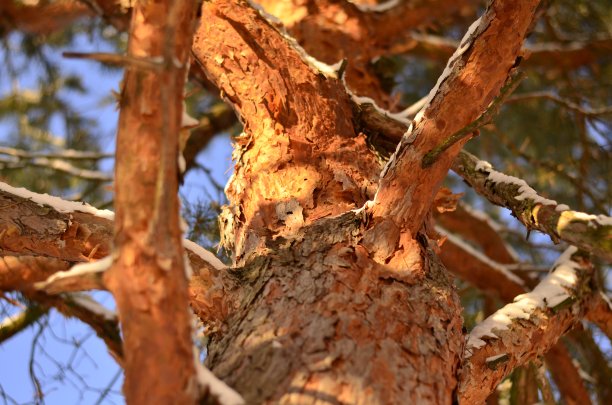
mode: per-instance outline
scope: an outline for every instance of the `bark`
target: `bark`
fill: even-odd
[[[238,265],[246,258],[262,252],[264,240],[273,235],[286,237],[303,225],[307,225],[320,218],[341,213],[360,206],[373,196],[380,165],[375,156],[367,147],[364,136],[356,133],[352,123],[352,109],[344,87],[339,80],[327,77],[306,64],[296,49],[253,9],[240,2],[214,1],[203,4],[202,23],[196,35],[193,51],[210,78],[239,113],[245,125],[245,132],[236,139],[235,174],[227,189],[231,212],[226,213],[222,241],[232,243]]]
[[[147,71],[133,67],[126,69],[120,103],[121,108],[117,141],[115,195],[115,244],[117,251],[114,266],[105,274],[107,287],[114,295],[122,324],[125,354],[125,378],[124,391],[127,403],[173,403],[184,404],[195,403],[198,391],[192,346],[187,284],[184,269],[181,232],[179,227],[178,178],[178,136],[180,128],[184,86],[192,37],[195,6],[192,1],[139,1],[132,13],[128,56],[147,59],[160,67]]]
[[[393,109],[397,103],[384,89],[374,70],[372,60],[381,55],[401,51],[395,47],[409,38],[413,30],[434,25],[473,13],[478,2],[469,0],[452,1],[440,0],[425,2],[404,1],[384,12],[371,12],[363,10],[351,2],[333,0],[283,1],[266,0],[257,2],[266,10],[281,20],[288,31],[304,48],[309,54],[324,62],[332,64],[344,59],[348,61],[346,79],[349,87],[358,95],[372,97],[382,108]]]
[[[456,366],[463,342],[458,298],[441,265],[431,253],[424,261],[428,267],[422,280],[412,285],[399,279],[393,270],[372,260],[361,243],[365,227],[364,218],[358,213],[349,213],[339,217],[321,220],[301,231],[294,238],[282,239],[269,245],[273,253],[250,264],[241,270],[247,291],[240,310],[229,319],[227,334],[210,345],[208,363],[214,372],[241,393],[247,403],[309,403],[319,401],[357,404],[428,403],[451,403],[456,382]]]
[[[457,52],[449,61],[447,68],[434,89],[427,104],[415,118],[409,130],[403,137],[396,151],[383,171],[373,211],[375,217],[392,219],[397,224],[414,234],[420,229],[439,187],[454,159],[469,138],[464,137],[446,148],[432,164],[424,164],[424,157],[446,143],[455,134],[476,120],[485,110],[497,95],[508,78],[520,53],[521,46],[530,26],[538,1],[520,2],[493,1],[483,16],[472,26],[473,31],[466,36]]]
[[[405,264],[384,265],[385,254],[394,254],[395,245],[378,246],[376,231],[366,234],[368,216],[363,211],[337,215],[360,206],[373,196],[380,165],[353,124],[351,104],[342,83],[332,76],[325,76],[304,62],[295,47],[255,11],[243,3],[217,0],[203,4],[201,25],[194,44],[194,52],[210,78],[239,111],[246,126],[236,156],[237,168],[228,193],[233,212],[225,218],[234,225],[226,230],[226,237],[234,242],[244,292],[240,308],[229,317],[226,334],[213,340],[207,360],[213,371],[240,392],[248,403],[300,403],[321,400],[343,403],[450,403],[456,382],[456,367],[463,342],[458,297],[426,241],[406,241]],[[418,284],[408,276],[416,267],[422,275]]]

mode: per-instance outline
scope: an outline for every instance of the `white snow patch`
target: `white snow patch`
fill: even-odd
[[[224,263],[219,260],[214,254],[202,247],[191,241],[187,239],[183,239],[183,246],[195,254],[218,270],[221,270],[227,267]]]
[[[570,297],[566,288],[575,286],[578,280],[577,271],[579,264],[571,260],[571,256],[578,250],[575,246],[569,246],[553,265],[553,271],[537,285],[533,291],[515,297],[514,302],[503,307],[477,325],[469,334],[466,349],[466,358],[471,356],[472,350],[485,346],[487,342],[482,338],[486,337],[497,339],[496,331],[507,330],[515,319],[529,319],[534,310],[538,308],[555,307]]]
[[[113,260],[112,254],[101,259],[94,261],[82,263],[79,263],[73,266],[68,270],[58,272],[52,275],[43,282],[46,284],[50,283],[61,279],[75,277],[87,274],[104,272],[112,266]]]
[[[212,372],[202,365],[198,359],[197,348],[193,347],[194,359],[194,363],[199,384],[203,387],[206,387],[212,395],[218,399],[220,405],[241,405],[245,404],[244,398],[221,380],[216,377]]]
[[[483,165],[479,162],[476,166],[476,170],[488,172],[488,175],[487,179],[496,184],[510,184],[518,186],[519,195],[513,197],[517,200],[522,201],[528,199],[533,201],[534,203],[544,205],[557,205],[556,201],[542,197],[522,179],[516,177],[510,176],[492,169],[488,163],[489,168],[482,170]]]
[[[558,204],[556,208],[555,209],[556,212],[561,212],[565,211],[570,210],[570,207],[568,205],[564,204]]]
[[[493,170],[493,168],[491,164],[487,161],[481,160],[479,160],[475,166],[475,170],[478,171],[485,172],[489,172]]]
[[[349,2],[353,3],[360,11],[365,12],[385,12],[397,6],[401,3],[401,0],[390,0],[374,5],[366,5],[362,4],[349,0]]]
[[[493,269],[503,274],[505,277],[519,285],[524,286],[524,281],[503,265],[492,260],[487,256],[473,248],[473,247],[456,236],[450,233],[443,228],[436,225],[436,231],[444,235],[452,243],[458,246],[476,259],[486,264]]]
[[[501,354],[487,357],[485,360],[486,363],[494,362],[499,359],[502,358],[508,355],[505,353],[503,353]]]
[[[80,212],[92,214],[92,215],[110,220],[114,220],[114,212],[107,210],[100,210],[86,203],[80,202],[67,201],[57,197],[51,196],[47,194],[41,194],[35,193],[24,188],[16,188],[0,181],[0,190],[4,191],[22,198],[28,199],[42,206],[49,206],[59,212],[63,213]]]
[[[69,293],[68,296],[71,299],[78,305],[89,310],[90,311],[105,318],[107,320],[112,321],[117,319],[117,315],[115,311],[112,311],[106,308],[96,301],[89,295],[84,293]]]
[[[477,219],[488,224],[492,229],[498,232],[502,230],[502,226],[491,218],[490,216],[483,211],[474,208],[467,204],[461,203],[461,207],[472,216]]]
[[[337,74],[342,62],[342,60],[332,65],[330,65],[318,60],[306,52],[302,46],[287,32],[283,24],[277,17],[270,14],[263,9],[260,5],[255,3],[251,0],[247,0],[250,6],[257,10],[262,17],[270,23],[270,25],[276,29],[281,35],[298,53],[303,61],[313,69],[317,73],[321,73],[329,78],[338,78]]]
[[[178,166],[180,173],[184,173],[186,169],[186,161],[182,153],[179,150],[177,159],[178,163]]]
[[[473,41],[472,37],[482,21],[482,16],[472,23],[463,37],[458,47],[448,61],[444,70],[438,79],[435,85],[431,90],[423,106],[414,118],[415,126],[422,120],[426,110],[437,93],[441,85],[449,76],[455,63],[470,47]]]

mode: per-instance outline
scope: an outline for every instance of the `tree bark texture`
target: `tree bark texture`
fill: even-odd
[[[184,271],[182,240],[179,224],[178,177],[178,135],[180,129],[184,87],[192,38],[195,4],[190,1],[150,1],[137,2],[132,14],[128,55],[150,61],[154,67],[149,71],[130,66],[126,71],[120,100],[121,108],[117,141],[115,195],[116,214],[115,223],[115,264],[105,275],[106,284],[115,297],[124,334],[125,370],[124,394],[128,403],[188,404],[195,403],[198,394],[192,345],[187,283]]]

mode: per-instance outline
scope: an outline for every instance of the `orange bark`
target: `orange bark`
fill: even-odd
[[[451,136],[478,118],[498,93],[505,82],[519,55],[522,44],[530,26],[539,0],[531,0],[518,3],[511,1],[493,1],[480,20],[478,27],[466,44],[467,48],[449,69],[448,76],[442,83],[430,103],[424,110],[422,120],[415,122],[410,137],[404,136],[395,154],[382,177],[373,212],[375,217],[392,219],[400,227],[414,234],[419,231],[436,193],[454,159],[469,138],[465,137],[445,150],[431,166],[422,165],[423,157],[447,140]]]
[[[121,108],[117,141],[115,190],[116,194],[115,244],[118,251],[113,268],[106,273],[106,284],[115,297],[124,334],[125,362],[125,377],[124,392],[128,403],[195,404],[198,395],[192,346],[187,284],[184,271],[182,241],[179,225],[178,180],[178,135],[180,130],[183,93],[192,35],[195,6],[192,1],[154,1],[138,2],[132,16],[128,55],[147,59],[158,64],[159,69],[150,71],[132,68],[127,69],[121,96]]]

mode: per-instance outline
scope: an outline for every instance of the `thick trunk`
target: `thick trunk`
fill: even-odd
[[[352,212],[338,217],[325,219],[305,229],[294,238],[277,240],[273,245],[274,253],[265,260],[254,260],[240,271],[248,289],[239,311],[229,320],[227,333],[209,347],[209,365],[215,373],[240,392],[247,403],[301,403],[386,404],[414,403],[450,404],[456,384],[456,373],[463,345],[461,310],[458,297],[443,267],[426,246],[415,245],[415,254],[423,255],[424,277],[417,283],[410,283],[397,279],[389,269],[371,259],[361,243],[367,221],[361,213]]]

